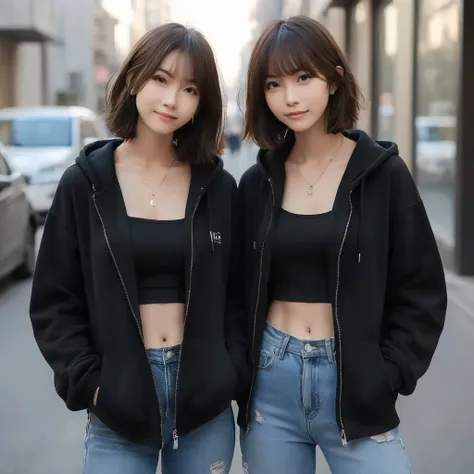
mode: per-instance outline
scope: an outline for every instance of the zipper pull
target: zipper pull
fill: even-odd
[[[253,250],[256,250],[256,241],[253,241]]]
[[[174,450],[178,449],[179,443],[178,438],[179,440],[179,437],[176,429],[175,431],[174,429],[173,434],[173,448]]]
[[[347,447],[347,441],[346,434],[344,429],[342,429],[341,432],[341,437],[342,445],[343,447]]]
[[[211,243],[212,250],[214,253],[215,249],[214,244],[214,240],[213,231],[209,230],[210,239]]]

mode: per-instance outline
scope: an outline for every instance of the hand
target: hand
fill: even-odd
[[[98,392],[99,394],[99,388],[101,387],[97,387],[97,388],[94,393],[93,400],[93,405],[96,406],[97,402]]]

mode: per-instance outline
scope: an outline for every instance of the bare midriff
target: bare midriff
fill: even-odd
[[[143,330],[144,342],[146,348],[157,348],[168,347],[181,344],[183,337],[184,319],[185,305],[182,303],[167,303],[163,304],[149,304],[140,306],[140,313]]]
[[[296,302],[274,301],[271,305],[268,313],[267,320],[271,325],[278,329],[299,339],[310,340],[314,340],[325,339],[334,337],[334,331],[332,309],[332,305],[328,303],[306,303]]]

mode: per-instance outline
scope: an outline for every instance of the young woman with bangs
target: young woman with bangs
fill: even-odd
[[[87,145],[74,164],[64,174],[47,217],[32,288],[31,317],[35,338],[43,355],[54,371],[55,388],[70,410],[87,409],[89,417],[86,431],[84,473],[155,474],[160,453],[165,474],[229,473],[236,438],[231,403],[246,388],[249,377],[246,363],[239,245],[239,229],[236,182],[222,167],[222,94],[215,60],[209,44],[199,32],[171,22],[150,31],[136,44],[113,79],[108,90],[107,125],[117,139]]]
[[[239,419],[244,465],[250,474],[315,474],[315,449],[319,445],[333,474],[407,474],[411,471],[398,429],[399,421],[395,405],[398,394],[410,395],[429,366],[444,325],[447,297],[442,264],[424,206],[407,166],[399,156],[396,143],[372,140],[365,132],[353,129],[359,113],[359,91],[349,64],[330,33],[315,20],[302,16],[268,25],[254,47],[248,68],[244,137],[253,139],[261,148],[256,163],[243,176],[239,186],[245,218],[246,290],[252,341],[253,373],[250,389],[240,407]]]

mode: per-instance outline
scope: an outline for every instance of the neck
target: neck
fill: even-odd
[[[132,139],[127,140],[128,147],[142,163],[145,168],[157,166],[169,166],[176,157],[175,150],[172,141],[172,134],[158,134],[152,131],[139,120],[137,124],[136,136]]]
[[[309,129],[303,132],[298,132],[294,134],[296,139],[292,154],[298,162],[303,163],[308,161],[315,162],[322,160],[326,160],[329,154],[333,153],[335,149],[341,142],[342,138],[340,133],[336,134],[327,134],[322,120]]]

